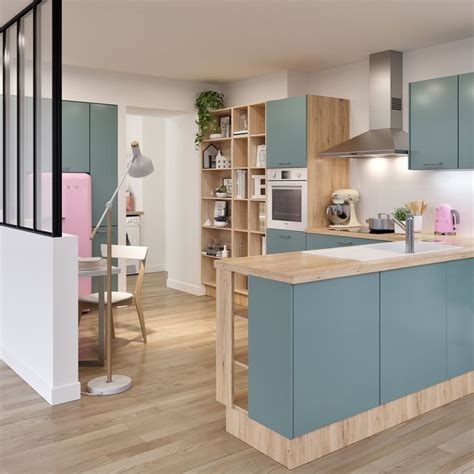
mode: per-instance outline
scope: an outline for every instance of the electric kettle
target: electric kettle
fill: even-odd
[[[436,208],[435,217],[435,234],[442,235],[452,235],[456,234],[456,226],[460,221],[460,216],[459,211],[455,210],[448,204],[441,204]]]

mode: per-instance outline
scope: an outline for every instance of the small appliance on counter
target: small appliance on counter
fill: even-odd
[[[379,213],[377,218],[369,218],[365,221],[367,223],[371,233],[379,234],[390,233],[395,233],[395,222],[389,214],[383,213]]]
[[[358,220],[355,210],[355,202],[358,202],[359,198],[359,194],[357,190],[353,189],[338,189],[333,192],[331,196],[333,203],[327,208],[326,213],[328,219],[331,223],[328,228],[339,230],[342,230],[351,228],[362,227],[362,225]]]
[[[435,234],[442,235],[456,235],[456,227],[460,222],[460,212],[454,209],[448,204],[441,204],[436,208],[435,217]]]

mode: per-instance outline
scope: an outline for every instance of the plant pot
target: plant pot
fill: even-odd
[[[405,230],[400,227],[397,223],[396,221],[395,223],[395,233],[398,234],[405,234]],[[400,221],[404,224],[406,224],[406,222],[404,221]]]
[[[221,198],[226,198],[228,197],[228,193],[226,193],[216,192],[216,197]]]

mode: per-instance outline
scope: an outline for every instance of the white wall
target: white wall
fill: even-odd
[[[408,171],[407,158],[391,159],[374,158],[376,159],[351,159],[351,186],[359,190],[361,194],[361,200],[358,206],[360,220],[373,216],[380,212],[388,212],[410,200],[424,199],[430,204],[424,219],[424,230],[433,231],[434,208],[445,201],[461,211],[460,233],[474,233],[474,171]],[[404,129],[408,130],[408,82],[458,74],[474,71],[474,38],[406,52],[404,54]],[[369,126],[368,88],[369,60],[312,74],[309,79],[309,93],[351,99],[351,136],[357,135],[367,130]]]
[[[201,260],[200,195],[200,174],[201,162],[199,153],[195,148],[193,138],[196,131],[195,116],[192,114],[184,116],[166,119],[166,200],[168,204],[166,208],[166,241],[168,272],[168,286],[180,290],[199,295],[206,294],[201,284],[200,265]]]
[[[8,228],[0,227],[0,357],[8,365],[34,389],[52,405],[80,399],[80,384],[78,380],[77,268],[77,237],[73,236],[54,238]]]
[[[126,138],[126,121],[127,109],[134,108],[142,108],[146,110],[167,110],[171,116],[174,113],[181,113],[194,114],[194,103],[196,94],[206,89],[222,90],[222,87],[209,84],[156,78],[152,77],[130,74],[117,73],[73,67],[63,67],[63,96],[65,100],[72,100],[103,103],[117,104],[119,117],[119,170],[125,171],[126,167],[129,144]],[[185,234],[189,232],[189,223],[185,220],[175,222],[174,229],[180,234]],[[181,274],[186,275],[200,274],[200,260],[187,261],[186,265],[198,265]],[[118,200],[119,215],[125,216],[125,188],[123,188]],[[178,174],[168,176],[168,183],[170,187],[178,188],[182,183]],[[121,219],[119,223],[119,243],[125,244],[125,219]],[[188,182],[200,183],[200,168],[192,168],[193,175],[188,175]],[[193,132],[187,127],[188,135],[180,137],[182,141],[188,143],[193,150],[194,144]],[[120,288],[125,289],[125,269],[122,265],[122,273],[119,279]],[[181,282],[185,287],[188,283],[193,288],[195,280]],[[173,271],[169,266],[180,262],[173,260],[168,263],[168,270]],[[199,210],[199,196],[194,206]],[[180,274],[182,270],[176,269],[174,274]]]

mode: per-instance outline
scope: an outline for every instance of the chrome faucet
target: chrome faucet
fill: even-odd
[[[414,217],[412,214],[408,214],[406,220],[405,224],[399,220],[392,214],[393,219],[405,232],[406,239],[405,240],[405,253],[411,254],[415,254],[415,246],[414,225]]]

